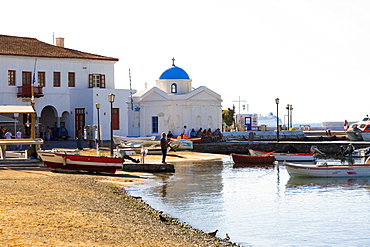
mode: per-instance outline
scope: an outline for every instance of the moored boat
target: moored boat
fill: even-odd
[[[101,156],[85,155],[81,155],[76,152],[65,150],[53,150],[41,151],[41,150],[37,152],[46,166],[55,169],[78,170],[93,172],[101,172],[114,173],[118,170],[121,170],[123,166],[124,158],[109,157]]]
[[[370,164],[367,160],[364,164],[342,164],[338,165],[320,164],[299,164],[285,163],[285,166],[290,176],[295,177],[353,177],[370,176]]]
[[[370,119],[366,117],[361,121],[351,124],[346,132],[346,133],[348,137],[351,141],[370,141]]]
[[[269,154],[269,153],[274,156],[277,161],[296,162],[311,162],[315,161],[315,157],[313,153],[287,153],[271,152],[259,151],[251,149],[248,149],[250,154],[256,156],[261,156]]]
[[[170,138],[170,141],[183,140],[189,140],[193,142],[199,142],[203,139],[200,137],[192,137],[190,138],[183,139],[179,138],[181,139],[177,138]]]
[[[231,155],[233,160],[235,163],[250,164],[264,164],[262,165],[269,164],[273,164],[275,160],[276,160],[274,156],[271,155],[261,156],[248,155],[236,154],[232,153]]]

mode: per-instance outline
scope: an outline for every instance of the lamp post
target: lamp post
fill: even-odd
[[[111,114],[111,118],[110,135],[110,150],[111,148],[110,153],[111,157],[113,157],[113,113],[112,115],[113,111],[113,104],[115,97],[115,95],[113,94],[109,94],[108,97],[108,99],[111,105],[110,109]]]
[[[98,126],[97,125],[98,129],[98,143],[100,146],[100,140],[101,142],[100,137],[100,120],[99,113],[100,107],[100,103],[96,103],[97,114]]]
[[[289,105],[290,115],[290,127],[292,127],[292,112],[293,108],[292,105]]]
[[[276,98],[275,100],[277,107],[277,142],[279,142],[279,119],[278,112],[279,98]]]
[[[290,112],[289,114],[290,109],[290,105],[288,103],[286,108],[288,111],[288,122],[287,127],[289,132],[290,123],[289,125],[290,121]]]

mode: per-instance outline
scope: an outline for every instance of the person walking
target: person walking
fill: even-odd
[[[5,139],[12,139],[13,136],[10,130],[11,129],[8,129],[4,136],[5,136]],[[11,149],[11,145],[6,145],[6,150],[10,151]]]
[[[166,163],[165,161],[167,153],[168,142],[166,136],[166,135],[163,131],[162,133],[162,137],[160,141],[162,156],[162,163]]]
[[[348,120],[345,120],[343,125],[344,129],[344,131],[347,131],[349,127],[349,125],[347,121]]]
[[[52,132],[50,128],[49,127],[48,125],[46,131],[45,136],[48,144],[46,145],[49,146],[50,146],[50,140]]]
[[[22,139],[23,134],[22,133],[21,129],[17,129],[19,130],[16,132],[16,139]],[[16,149],[17,150],[22,150],[22,146],[23,148],[22,144],[17,144]]]

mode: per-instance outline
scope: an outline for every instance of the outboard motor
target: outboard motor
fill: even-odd
[[[311,145],[310,152],[314,154],[319,154],[323,156],[326,156],[325,153],[324,153],[317,148],[317,147],[313,145],[312,147]]]
[[[345,151],[345,149],[343,145],[340,146],[340,150],[337,154],[336,152],[336,156],[343,156]]]
[[[344,152],[343,155],[347,155],[352,156],[352,154],[355,149],[355,147],[351,144],[349,144],[347,148]]]

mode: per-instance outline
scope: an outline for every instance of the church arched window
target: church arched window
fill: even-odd
[[[177,93],[177,84],[175,83],[174,82],[171,86],[171,93]]]

